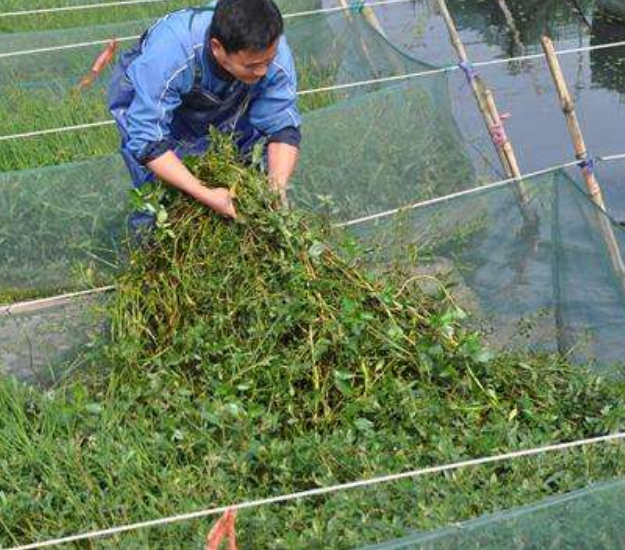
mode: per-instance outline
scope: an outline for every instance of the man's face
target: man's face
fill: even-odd
[[[212,51],[218,63],[236,79],[249,85],[256,83],[267,74],[268,69],[276,54],[278,46],[278,41],[274,42],[270,47],[263,51],[243,50],[228,54],[219,41],[213,38],[211,42]]]

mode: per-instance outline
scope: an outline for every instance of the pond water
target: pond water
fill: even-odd
[[[540,37],[545,33],[552,38],[558,50],[625,40],[625,22],[606,15],[593,0],[447,0],[470,57],[474,62],[542,52]],[[542,59],[481,68],[479,72],[493,90],[500,110],[511,114],[507,124],[508,134],[514,145],[522,172],[527,173],[573,160],[574,152],[546,62]],[[625,47],[560,56],[561,63],[577,106],[577,111],[590,153],[596,156],[625,153]],[[418,0],[417,2],[378,7],[376,11],[390,41],[421,61],[440,66],[447,66],[457,62],[443,21],[437,11],[435,0]],[[493,166],[497,165],[480,116],[469,88],[458,71],[448,76],[455,118],[472,151],[491,160]],[[625,162],[602,164],[598,172],[610,213],[620,221],[625,220]],[[490,182],[501,177],[495,170],[483,167],[482,176]]]

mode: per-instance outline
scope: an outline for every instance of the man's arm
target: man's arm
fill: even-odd
[[[141,55],[128,68],[128,76],[133,84],[135,95],[126,113],[129,138],[127,144],[128,151],[159,178],[219,213],[231,217],[237,216],[228,189],[209,189],[190,173],[172,150],[173,144],[170,138],[174,110],[182,103],[182,95],[190,90],[194,79],[194,67],[189,56],[189,51],[174,28],[165,21],[152,31],[144,43]]]
[[[173,151],[168,151],[145,164],[156,176],[177,189],[189,195],[218,213],[227,217],[236,218],[236,213],[230,192],[224,188],[217,188],[211,189],[206,187],[186,168]]]
[[[250,121],[252,125],[268,138],[268,176],[275,190],[285,199],[287,184],[295,169],[299,154],[301,118],[297,106],[297,80],[295,68],[292,56],[284,37],[281,37],[276,58],[272,61],[268,73],[263,81],[259,96],[251,103],[250,114]]]
[[[288,183],[296,168],[299,155],[299,148],[290,144],[278,142],[271,142],[268,146],[268,176],[273,188],[279,195],[284,205],[288,204],[286,193]]]

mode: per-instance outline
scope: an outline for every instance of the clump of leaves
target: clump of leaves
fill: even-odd
[[[424,418],[430,402],[440,400],[480,425],[493,418],[534,422],[534,400],[543,395],[558,410],[585,401],[570,379],[580,373],[558,361],[543,361],[532,367],[525,362],[493,357],[483,346],[478,335],[462,327],[465,313],[446,298],[426,296],[413,281],[400,285],[394,278],[376,279],[330,244],[331,232],[322,221],[305,214],[281,208],[260,169],[242,165],[230,140],[214,135],[212,152],[188,164],[198,177],[212,186],[228,187],[236,192],[240,222],[227,222],[190,198],[176,197],[167,212],[159,206],[159,227],[148,249],[135,251],[128,272],[121,278],[112,316],[113,344],[110,349],[114,362],[132,370],[162,371],[170,368],[192,379],[194,390],[209,395],[227,396],[228,403],[244,411],[247,405],[277,416],[283,429],[330,428],[348,419],[363,429],[381,418],[390,421],[397,412],[383,405],[379,394],[393,387],[412,387],[412,405],[422,401]],[[585,428],[582,408],[573,414],[552,416],[564,433]],[[558,394],[574,391],[570,402],[558,404]],[[162,190],[155,193],[162,203]]]
[[[442,308],[412,286],[401,289],[373,279],[339,255],[328,243],[329,231],[321,221],[281,208],[262,171],[241,165],[230,142],[213,135],[214,152],[189,164],[199,178],[211,185],[233,188],[241,221],[231,223],[207,212],[204,206],[184,197],[177,197],[166,213],[162,207],[153,207],[160,225],[148,249],[134,253],[129,271],[121,278],[113,318],[114,343],[112,351],[133,349],[123,362],[139,369],[175,368],[196,377],[197,383],[219,393],[224,385],[232,392],[253,396],[254,403],[281,415],[285,421],[300,426],[332,422],[346,403],[370,395],[379,381],[390,374],[406,381],[432,375],[430,353],[457,349],[462,344],[454,335],[452,309],[432,319],[428,313]],[[152,195],[162,199],[157,189]]]

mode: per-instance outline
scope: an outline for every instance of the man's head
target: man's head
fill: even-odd
[[[272,0],[218,0],[210,30],[210,46],[218,63],[238,80],[251,85],[264,77],[277,51],[278,40],[284,29],[283,20],[279,10]]]

